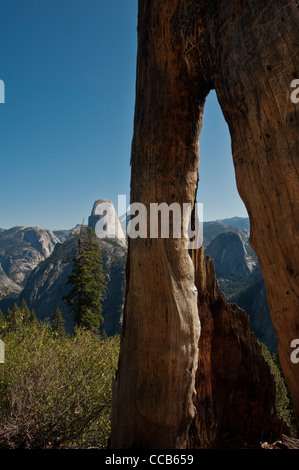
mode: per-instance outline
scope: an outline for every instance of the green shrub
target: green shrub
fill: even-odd
[[[271,355],[268,349],[263,343],[259,342],[262,348],[262,352],[266,361],[267,361],[270,367],[271,372],[274,378],[276,387],[276,400],[275,404],[277,412],[282,416],[284,420],[289,426],[294,436],[296,435],[296,431],[294,427],[294,413],[291,401],[289,395],[287,387],[284,379],[277,354]]]
[[[110,434],[111,390],[113,377],[117,362],[119,347],[119,338],[101,338],[89,331],[77,329],[72,337],[58,335],[52,332],[50,326],[39,322],[28,324],[21,324],[15,329],[5,329],[1,336],[5,343],[5,364],[0,364],[0,448],[105,448]]]

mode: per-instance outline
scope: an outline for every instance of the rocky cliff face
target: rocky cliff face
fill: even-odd
[[[62,243],[68,239],[73,229],[68,229],[70,230],[53,230],[54,235],[59,239],[60,243]]]
[[[269,309],[265,285],[263,279],[260,279],[230,299],[230,301],[235,303],[245,310],[250,319],[250,327],[260,341],[265,344],[271,353],[276,353],[278,346],[277,335],[272,322]]]
[[[8,277],[3,269],[0,264],[0,292],[8,290],[9,293],[15,296],[16,296],[22,291],[22,287],[14,282],[13,281],[13,280]]]
[[[276,352],[278,347],[277,336],[271,320],[265,286],[256,255],[248,246],[249,232],[249,220],[245,218],[234,218],[204,223],[204,233],[207,233],[207,238],[211,240],[204,253],[212,258],[215,266],[217,282],[226,299],[230,303],[235,303],[245,310],[250,319],[250,328],[258,339],[265,344],[271,353]],[[235,224],[235,232],[232,232],[233,226],[225,224]]]
[[[288,428],[277,414],[275,410],[275,384],[268,365],[262,354],[261,348],[250,328],[249,319],[245,312],[236,305],[227,304],[217,284],[213,262],[210,258],[204,256],[204,248],[191,252],[195,270],[195,282],[199,293],[198,302],[198,309],[201,326],[201,332],[198,348],[198,365],[195,384],[196,392],[194,401],[197,412],[190,428],[189,439],[189,447],[194,448],[245,447],[245,441],[247,446],[258,446],[263,439],[272,442],[283,433],[289,434]]]
[[[51,314],[59,307],[63,312],[63,316],[65,320],[65,327],[68,332],[71,332],[74,326],[73,316],[69,313],[63,298],[69,291],[70,287],[66,283],[72,271],[72,264],[68,261],[74,254],[77,248],[79,233],[79,229],[74,229],[68,239],[63,243],[57,245],[51,256],[39,264],[31,273],[24,289],[19,297],[25,299],[29,307],[34,309],[38,318],[44,320],[51,317]],[[103,298],[103,311],[104,323],[101,328],[109,335],[119,334],[121,327],[121,317],[123,304],[125,285],[125,265],[127,249],[123,245],[116,240],[104,239],[106,240],[99,240],[103,258],[103,267],[107,282],[107,289]]]
[[[10,279],[8,287],[10,295],[16,295],[21,291],[30,272],[43,260],[50,256],[59,240],[50,230],[41,229],[36,227],[14,227],[8,230],[2,230],[0,233],[0,261],[2,269],[2,276],[0,272],[0,289],[8,283],[7,277]]]
[[[210,244],[211,242],[217,235],[228,232],[234,232],[240,236],[247,250],[249,244],[248,242],[250,233],[249,222],[248,218],[244,218],[232,217],[234,218],[227,219],[204,222],[202,223],[203,231],[203,245],[206,249]]]
[[[218,277],[250,275],[255,267],[256,265],[254,260],[250,257],[246,251],[243,240],[239,234],[232,232],[220,233],[216,238],[214,238],[206,250],[206,254],[210,256],[213,259],[216,271]]]
[[[110,200],[104,199],[99,200],[95,201],[92,211],[88,224],[93,228],[97,236],[101,239],[112,239],[117,240],[121,244],[126,247],[127,245],[126,239],[120,222],[117,215],[113,204]]]
[[[72,265],[68,260],[74,253],[76,249],[81,225],[77,225],[73,230],[60,230],[53,232],[39,228],[23,227],[15,227],[9,230],[0,229],[0,281],[0,291],[8,287],[10,295],[15,299],[4,299],[1,304],[4,312],[10,307],[14,301],[20,302],[24,297],[30,309],[34,309],[39,319],[49,319],[58,306],[64,313],[66,331],[71,332],[74,325],[72,315],[68,312],[63,298],[71,287],[65,284],[72,270]],[[103,215],[99,213],[99,205],[104,204],[109,213],[109,218],[106,222],[109,229],[108,237],[99,239],[103,257],[103,264],[108,286],[103,299],[103,311],[104,323],[102,327],[108,335],[118,334],[120,330],[125,287],[125,263],[127,251],[127,243],[112,203],[104,198],[95,202],[88,222],[95,230]],[[109,238],[113,233],[113,229],[115,233],[114,238]]]

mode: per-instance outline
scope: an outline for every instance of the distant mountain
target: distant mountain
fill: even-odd
[[[62,242],[57,244],[51,255],[43,261],[31,272],[24,289],[19,296],[18,303],[24,297],[30,309],[34,309],[38,318],[44,320],[50,317],[58,306],[63,312],[67,331],[71,332],[74,322],[72,314],[68,310],[63,298],[71,290],[67,282],[72,270],[72,264],[69,260],[74,254],[77,248],[81,225],[77,225],[74,229],[54,232]],[[103,231],[99,232],[97,223],[102,219],[100,204],[104,204],[109,213],[109,221],[115,225],[116,233],[116,238],[98,238],[103,258],[103,267],[107,282],[107,289],[103,298],[103,310],[104,324],[101,328],[109,335],[120,334],[122,309],[125,289],[125,271],[127,248],[127,243],[123,233],[112,202],[104,199],[100,199],[94,203],[89,221],[89,225],[95,230],[98,236],[107,235]],[[108,227],[112,230],[111,223]]]
[[[245,245],[249,245],[248,243],[249,235],[249,231],[250,227],[249,218],[234,217],[225,219],[212,221],[202,222],[203,232],[203,246],[206,248],[211,242],[215,237],[221,233],[230,232],[234,232],[240,235]],[[120,223],[122,227],[124,233],[126,233],[127,228],[130,218],[130,214],[126,213],[119,217]],[[254,251],[252,254],[253,258],[255,256]],[[251,249],[249,247],[249,252]]]
[[[5,291],[8,289],[8,292],[13,295],[17,295],[22,291],[22,287],[14,282],[14,281],[7,276],[1,265],[0,266],[0,292]]]
[[[70,230],[53,230],[53,234],[57,237],[60,242],[61,243],[62,243],[68,239],[73,229],[68,229]]]
[[[241,308],[245,310],[250,319],[251,330],[253,331],[258,339],[266,345],[271,353],[276,352],[278,345],[277,336],[274,328],[272,322],[269,309],[265,286],[263,279],[260,279],[247,288],[231,298],[230,302],[238,304]]]
[[[227,231],[228,226],[222,225],[224,231],[215,236],[205,250],[205,254],[209,256],[213,259],[215,267],[217,280],[220,288],[223,292],[227,301],[230,301],[230,297],[236,294],[247,287],[258,279],[262,277],[257,258],[252,249],[248,250],[248,236],[244,238],[243,229],[235,229],[235,231]],[[216,223],[213,227],[212,223],[209,228],[216,227],[216,234],[222,224]]]
[[[207,222],[203,222],[203,246],[206,248],[216,236],[222,233],[229,232],[233,232],[239,234],[243,241],[246,246],[248,244],[249,234],[249,229],[241,227],[238,227],[234,225],[229,225],[229,223],[224,223],[224,221],[232,221],[233,224],[235,219],[223,219],[225,220],[220,220]],[[246,226],[245,221],[242,225]]]
[[[216,222],[220,222],[226,225],[240,229],[246,230],[249,231],[250,229],[250,224],[249,217],[244,218],[240,217],[233,217],[231,218],[222,219],[220,220],[216,220]]]
[[[111,200],[105,199],[101,199],[96,201],[95,200],[91,214],[88,220],[88,225],[93,228],[97,236],[102,239],[108,238],[111,239],[118,240],[119,243],[126,247],[127,243],[121,223],[117,215],[114,205]]]
[[[256,265],[255,261],[247,254],[244,243],[239,233],[229,231],[227,232],[221,233],[214,238],[206,249],[205,254],[210,256],[213,259],[216,271],[217,277],[229,276],[250,275],[253,269]]]
[[[67,292],[66,281],[73,267],[67,260],[75,251],[81,225],[77,225],[74,229],[53,231],[29,227],[14,227],[8,230],[0,229],[0,291],[8,287],[11,299],[2,299],[0,307],[4,312],[17,298],[19,303],[24,296],[30,308],[34,308],[40,319],[49,318],[58,305],[64,312],[68,330],[73,326],[72,316],[67,312],[63,297]],[[272,351],[276,350],[277,340],[271,320],[264,284],[256,255],[249,244],[249,218],[232,217],[234,218],[203,222],[203,241],[206,255],[210,256],[214,261],[218,283],[228,302],[236,303],[246,311],[250,318],[251,328],[259,339]],[[120,332],[120,321],[125,291],[125,270],[127,246],[123,233],[129,218],[127,213],[118,220],[112,206],[111,214],[120,237],[113,239],[99,239],[103,255],[104,269],[108,284],[108,288],[103,302],[104,328],[108,336]],[[101,216],[97,206],[103,202],[107,203],[108,210],[112,201],[102,199],[95,202],[89,220],[89,225],[96,228]]]
[[[23,297],[30,308],[35,310],[37,317],[43,320],[48,319],[58,306],[63,311],[63,315],[66,322],[65,327],[70,333],[74,325],[73,315],[69,313],[63,298],[69,292],[70,288],[66,283],[72,271],[72,263],[68,261],[74,254],[77,248],[79,235],[79,229],[74,229],[68,239],[63,244],[58,244],[50,257],[39,264],[32,272],[29,277],[25,287],[19,298],[19,303]],[[121,325],[120,321],[125,289],[125,278],[126,248],[116,240],[107,239],[103,240],[98,239],[101,248],[103,259],[103,267],[107,282],[107,289],[104,295],[103,302],[103,311],[104,323],[103,328],[108,335],[113,335],[120,332]]]
[[[40,262],[50,256],[59,240],[50,230],[42,229],[35,227],[28,227],[20,226],[6,230],[0,229],[0,290],[8,286],[9,290],[9,297],[17,296],[23,288],[30,273]]]
[[[271,320],[264,282],[256,254],[249,245],[249,219],[236,217],[231,219],[225,219],[217,221],[204,223],[203,232],[204,246],[206,242],[205,254],[209,256],[213,259],[215,267],[217,280],[219,286],[229,303],[235,303],[245,310],[250,320],[251,329],[255,334],[258,339],[266,345],[270,352],[275,352],[277,349],[277,336]]]

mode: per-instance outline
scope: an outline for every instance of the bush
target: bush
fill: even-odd
[[[82,329],[77,329],[72,337],[54,334],[49,325],[38,322],[22,324],[15,329],[5,329],[1,336],[5,343],[5,364],[0,364],[0,448],[105,448],[110,434],[110,418],[112,378],[116,367],[119,348],[119,338],[101,338],[90,332]]]
[[[263,343],[259,342],[260,343],[265,360],[269,363],[270,369],[275,381],[276,391],[276,400],[275,404],[277,412],[281,415],[286,423],[291,428],[292,435],[296,436],[296,430],[294,427],[294,413],[293,409],[288,392],[288,391],[282,372],[277,354],[271,355],[267,347]]]

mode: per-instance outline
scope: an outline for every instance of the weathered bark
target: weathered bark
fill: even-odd
[[[167,448],[179,447],[186,441],[186,430],[194,415],[195,409],[192,401],[197,363],[197,348],[200,330],[197,307],[197,293],[195,288],[192,262],[182,239],[151,239],[129,239],[127,290],[119,368],[114,388],[112,447]],[[176,46],[170,47],[169,42],[172,35],[170,21],[176,10],[175,2],[139,2],[139,45],[134,136],[132,150],[131,203],[142,202],[149,210],[149,203],[194,203],[197,180],[198,159],[199,115],[200,100],[197,89],[190,100],[191,82],[185,70],[181,55]],[[201,91],[201,99],[207,94]]]
[[[277,414],[275,407],[275,383],[269,367],[262,353],[261,347],[254,335],[250,330],[249,319],[245,312],[236,305],[227,304],[223,295],[218,288],[213,261],[208,257],[204,258],[204,248],[190,252],[195,268],[195,284],[199,292],[198,301],[198,308],[201,325],[201,334],[199,342],[198,365],[196,376],[196,394],[194,401],[196,408],[196,415],[191,425],[188,437],[188,447],[193,448],[243,447],[257,447],[261,441],[273,442],[284,434],[289,434],[289,428]]]
[[[235,8],[230,8],[231,2],[211,15],[211,42],[217,41],[217,34],[221,34],[221,46],[217,46],[218,52],[212,55],[211,63],[218,65],[213,79],[221,108],[228,123],[232,141],[232,149],[238,189],[248,211],[250,219],[250,243],[258,255],[265,282],[272,320],[278,336],[279,352],[282,367],[293,401],[299,425],[299,367],[290,360],[292,340],[299,337],[299,210],[298,107],[290,101],[290,85],[293,79],[299,76],[299,10],[297,1],[259,1],[247,2],[232,2]]]
[[[298,276],[299,256],[298,207],[299,203],[297,115],[295,106],[290,99],[290,83],[298,74],[298,1],[240,0],[139,0],[137,81],[134,135],[132,149],[131,203],[140,202],[149,207],[149,203],[194,203],[199,159],[198,142],[205,99],[210,89],[215,89],[230,131],[238,189],[249,213],[251,225],[251,243],[258,255],[265,281],[273,323],[278,335],[280,358],[298,418],[299,412],[299,366],[290,361],[290,342],[299,336],[299,293]],[[149,233],[147,239],[129,239],[127,289],[119,366],[113,392],[112,433],[111,445],[115,448],[169,448],[186,446],[189,427],[195,415],[194,398],[200,331],[193,266],[183,239],[150,239]],[[204,356],[198,364],[204,363]]]

